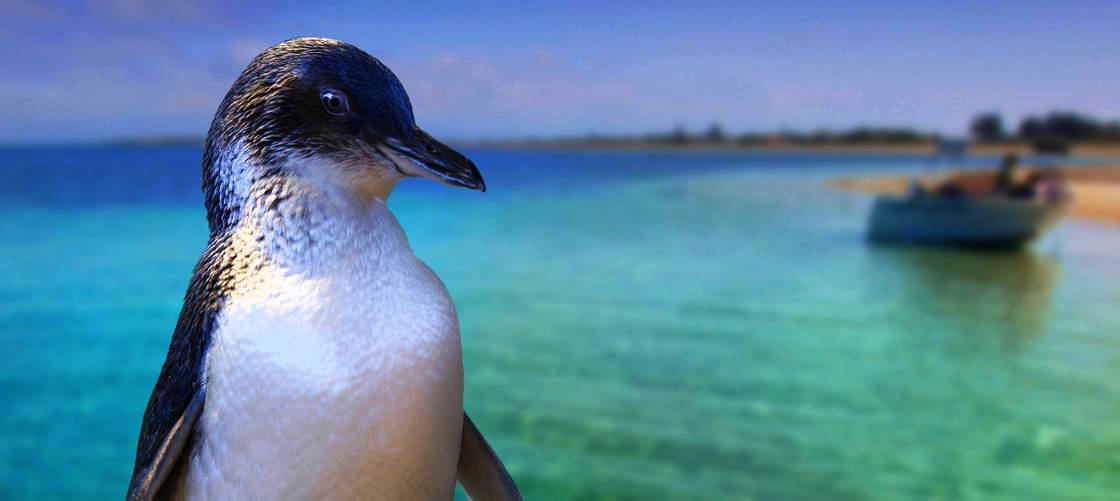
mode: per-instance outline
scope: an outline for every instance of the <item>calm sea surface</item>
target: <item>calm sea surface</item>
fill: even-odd
[[[508,151],[468,150],[491,187],[485,195],[421,180],[403,181],[390,200],[416,251],[445,281],[459,309],[464,343],[467,409],[502,456],[528,499],[897,499],[1116,500],[1120,486],[1120,229],[1067,220],[1031,251],[1016,255],[869,247],[862,238],[869,198],[828,190],[822,180],[841,173],[906,172],[922,170],[925,160],[909,156]],[[199,148],[88,148],[0,149],[0,463],[0,499],[121,499],[129,477],[143,408],[165,354],[189,275],[208,235],[199,192]]]

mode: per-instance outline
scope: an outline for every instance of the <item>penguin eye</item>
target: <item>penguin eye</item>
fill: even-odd
[[[329,89],[325,89],[320,92],[321,97],[321,101],[326,111],[333,115],[340,116],[346,114],[351,110],[346,95],[340,91]]]

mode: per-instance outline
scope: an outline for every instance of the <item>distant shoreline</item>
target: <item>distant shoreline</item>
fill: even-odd
[[[712,143],[701,142],[680,144],[660,143],[606,143],[581,141],[464,141],[449,143],[456,147],[519,150],[596,151],[719,152],[773,152],[818,153],[887,154],[903,154],[930,155],[936,152],[936,143],[912,143],[902,144],[880,143],[852,144],[807,144],[785,143],[772,144]],[[1028,155],[1034,151],[1029,143],[1009,143],[979,144],[969,145],[969,154],[998,155],[1009,153]],[[1071,145],[1070,155],[1113,156],[1120,158],[1120,144],[1083,143]]]
[[[661,143],[607,143],[585,142],[451,142],[455,147],[512,150],[594,151],[645,151],[668,152],[803,152],[873,154],[922,154],[934,152],[934,144],[923,144],[890,145],[886,144],[866,145],[799,145],[787,144],[767,145],[724,143],[671,144]],[[1120,148],[1116,148],[1119,155]]]
[[[698,142],[680,144],[645,142],[604,142],[549,140],[535,141],[531,140],[489,141],[448,140],[448,144],[457,148],[477,148],[507,150],[600,151],[668,151],[672,152],[741,151],[793,152],[898,153],[924,154],[934,152],[936,143],[888,144],[776,144],[772,145],[725,142],[720,143]],[[93,144],[113,146],[202,146],[205,139],[200,137],[172,137],[122,138]],[[1115,151],[1120,155],[1120,144]]]
[[[122,138],[106,141],[100,144],[111,146],[137,146],[148,147],[171,146],[192,146],[203,147],[206,138],[198,137],[167,136],[165,137]]]
[[[887,154],[932,155],[938,146],[935,142],[892,143],[871,142],[867,143],[800,143],[776,142],[771,144],[732,142],[711,142],[697,141],[681,143],[626,141],[544,140],[451,140],[446,143],[457,148],[476,148],[502,150],[602,151],[663,152],[762,152],[787,153]],[[141,147],[186,146],[203,147],[204,137],[168,136],[144,138],[120,138],[97,143],[79,144],[73,146],[130,146]],[[1005,143],[971,144],[968,149],[969,154],[998,155],[1009,153],[1028,155],[1033,152],[1031,145],[1024,142],[1005,142]],[[1071,146],[1070,155],[1101,156],[1113,156],[1120,159],[1120,144],[1104,143],[1078,143]],[[4,145],[10,147],[21,145]]]

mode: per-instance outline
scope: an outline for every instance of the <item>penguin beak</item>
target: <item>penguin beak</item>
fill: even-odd
[[[383,136],[372,138],[367,138],[367,142],[373,145],[404,175],[431,178],[449,185],[460,186],[486,192],[485,182],[473,162],[460,153],[440,142],[418,127],[415,127],[411,139],[401,139]]]

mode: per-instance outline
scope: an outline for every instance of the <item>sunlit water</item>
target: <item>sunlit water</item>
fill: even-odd
[[[1120,228],[1067,221],[1026,254],[984,254],[868,246],[862,237],[869,198],[824,188],[825,177],[842,173],[920,170],[923,160],[904,156],[470,151],[492,188],[485,195],[414,179],[403,183],[390,201],[417,251],[446,282],[461,315],[466,371],[466,407],[510,468],[527,499],[1116,499],[1120,480]],[[198,189],[198,149],[73,148],[0,150],[0,431],[0,499],[121,499],[130,473],[141,414],[164,356],[191,269],[207,235]]]

